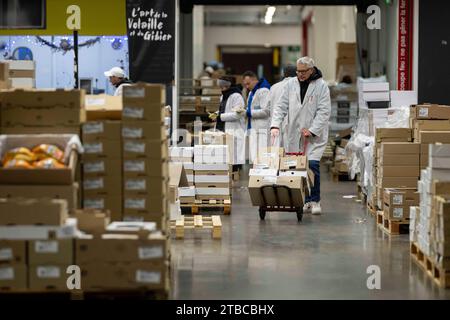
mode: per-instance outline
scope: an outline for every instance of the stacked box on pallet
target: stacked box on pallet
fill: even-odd
[[[384,218],[393,221],[410,221],[410,208],[414,207],[419,205],[419,195],[416,188],[384,188]]]
[[[121,131],[122,127],[120,121],[104,120],[106,121],[92,121],[85,123],[82,127],[82,137],[85,149],[82,162],[83,186],[83,208],[90,209],[109,210],[113,221],[122,221],[122,164],[121,141]]]
[[[194,186],[194,172],[193,168],[194,164],[193,161],[193,157],[194,147],[169,147],[169,160],[172,162],[179,162],[183,163],[184,170],[185,170],[189,186]]]
[[[165,112],[164,106],[165,102],[165,89],[163,85],[145,84],[138,84],[125,87],[123,95],[122,130],[123,170],[123,206],[124,220],[143,221],[149,221],[156,222],[159,229],[166,230],[169,204],[168,199],[169,192],[168,175],[168,146],[167,135],[164,124]]]
[[[1,63],[8,65],[8,77],[9,87],[16,88],[31,89],[36,87],[36,62],[28,60],[5,60]],[[1,75],[0,77],[0,90],[1,88]]]

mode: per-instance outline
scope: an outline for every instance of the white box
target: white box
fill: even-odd
[[[450,158],[448,157],[431,157],[430,155],[429,160],[429,167],[433,168],[434,169],[446,169],[450,170]]]
[[[230,189],[228,188],[196,188],[196,195],[229,195],[230,193]]]
[[[192,186],[193,187],[182,187],[178,188],[178,193],[179,197],[195,197],[196,192],[196,188]]]
[[[229,164],[208,164],[198,163],[194,163],[194,165],[193,169],[196,171],[229,171],[230,169],[230,168]]]
[[[389,101],[390,98],[389,91],[384,92],[380,91],[381,92],[365,92],[363,93],[363,97],[364,101],[370,102],[377,101]]]
[[[230,177],[227,175],[195,175],[194,180],[195,183],[229,183],[230,181]]]
[[[194,163],[192,162],[183,162],[183,166],[185,170],[193,170],[194,168]]]
[[[0,226],[0,240],[35,240],[48,239],[50,233],[54,233],[58,239],[73,238],[77,236],[80,232],[77,228],[77,219],[72,218],[68,218],[65,225],[61,226],[29,226],[25,225],[17,226]]]
[[[413,105],[419,104],[418,103],[417,91],[399,91],[391,90],[390,93],[391,107],[396,108]]]
[[[191,158],[193,157],[194,149],[193,147],[170,147],[169,149],[170,157],[176,157]]]
[[[27,60],[6,60],[2,62],[5,62],[9,64],[9,69],[12,70],[35,70],[35,65],[36,67],[35,61]]]
[[[367,92],[372,92],[389,91],[389,82],[368,82],[362,84],[362,90],[364,93]]]
[[[188,174],[190,175],[185,175],[187,176],[187,180],[188,182],[192,182],[193,184],[194,180],[194,175],[192,174]]]
[[[432,157],[450,157],[450,144],[444,144],[438,143],[436,144],[429,144],[429,156]]]
[[[195,163],[214,164],[225,164],[229,163],[228,156],[224,155],[216,155],[212,156],[208,155],[194,155],[194,161]]]
[[[279,176],[299,176],[307,178],[306,177],[308,176],[307,171],[284,171],[279,173]]]
[[[442,181],[450,181],[450,169],[442,169],[430,168],[429,166],[428,171],[428,176],[425,178],[429,181],[437,180]],[[425,187],[427,187],[426,184]]]
[[[275,169],[257,169],[253,168],[249,170],[249,176],[277,176],[277,170]]]
[[[10,78],[12,85],[13,88],[20,88],[27,89],[34,88],[36,87],[36,83],[34,78]]]

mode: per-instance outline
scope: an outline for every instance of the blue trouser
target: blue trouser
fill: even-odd
[[[314,174],[314,185],[311,189],[311,195],[307,197],[306,197],[305,201],[308,202],[319,202],[320,200],[320,161],[313,160],[309,160],[309,168]]]

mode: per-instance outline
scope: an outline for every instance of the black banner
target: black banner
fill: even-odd
[[[152,83],[162,83],[167,84],[171,83],[174,78],[175,50],[175,0],[126,0],[127,11],[127,29],[129,52],[130,78],[135,82],[142,81]]]

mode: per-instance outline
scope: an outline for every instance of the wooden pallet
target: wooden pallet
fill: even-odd
[[[382,211],[377,211],[377,224],[380,229],[386,233],[390,235],[394,235],[407,234],[409,233],[409,221],[393,221],[388,219],[384,217],[384,212]]]
[[[181,207],[183,211],[189,211],[190,209],[190,214],[196,215],[199,214],[201,209],[218,209],[222,211],[224,215],[229,215],[231,212],[231,199],[210,199],[206,200],[195,200],[195,202],[191,204],[181,204],[180,207]]]
[[[372,207],[372,206],[370,202],[367,202],[367,210],[368,212],[372,217],[377,218],[377,212],[376,208]]]
[[[186,230],[211,230],[211,235],[213,239],[221,239],[222,235],[222,225],[220,217],[221,216],[215,215],[208,217],[199,215],[195,215],[192,217],[182,216],[179,220],[170,220],[170,228],[172,232],[175,231],[175,237],[178,239],[184,239]]]
[[[439,287],[444,288],[450,288],[450,270],[442,268],[433,262],[419,247],[416,242],[410,242],[410,250],[411,258],[428,277],[432,279],[434,283],[436,283]]]

